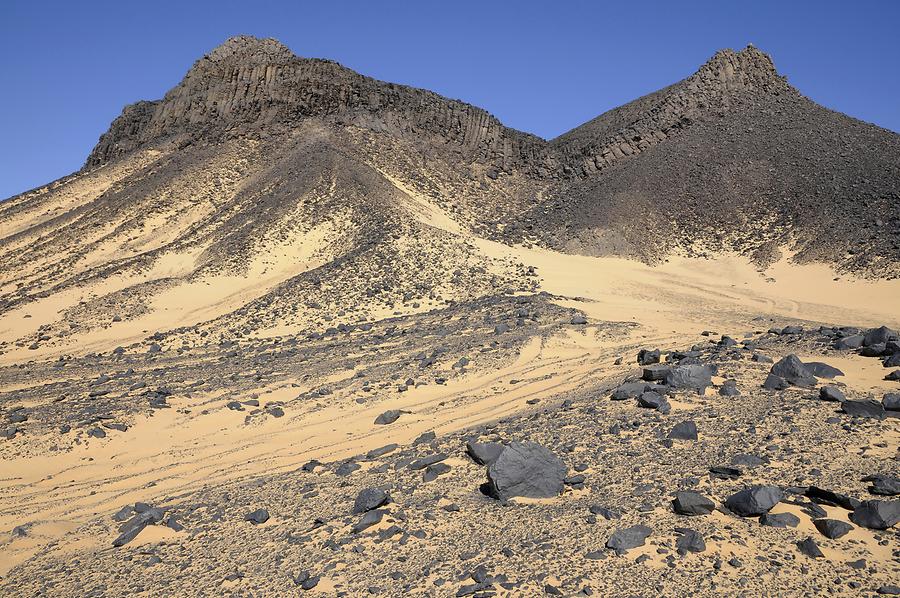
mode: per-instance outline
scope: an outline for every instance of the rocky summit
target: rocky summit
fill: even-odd
[[[900,135],[815,105],[778,73],[771,58],[756,47],[719,51],[685,79],[606,113],[550,141],[512,129],[478,107],[424,90],[375,80],[328,60],[300,58],[276,40],[239,36],[204,55],[162,99],[126,105],[77,172],[0,204],[0,596],[226,595],[423,596],[781,596],[892,594],[900,580]]]

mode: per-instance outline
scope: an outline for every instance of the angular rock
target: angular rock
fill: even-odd
[[[652,533],[652,528],[642,525],[636,525],[626,528],[617,530],[611,535],[606,544],[606,547],[621,553],[634,548],[645,545],[645,541]]]
[[[659,349],[649,350],[645,349],[641,349],[637,356],[637,363],[642,366],[658,363],[660,362],[661,353]]]
[[[663,381],[671,370],[670,366],[663,364],[656,363],[642,367],[642,379],[646,381]]]
[[[853,526],[843,521],[832,519],[814,519],[813,524],[819,532],[829,539],[837,539],[849,533],[853,528]]]
[[[838,387],[831,385],[827,385],[820,388],[819,393],[819,398],[824,401],[838,402],[842,402],[846,400],[846,396]]]
[[[863,478],[863,481],[871,482],[872,484],[869,489],[869,492],[876,495],[891,496],[900,495],[900,478],[889,475],[877,474]]]
[[[730,379],[725,381],[719,390],[719,395],[729,397],[740,396],[741,393],[737,386],[736,380]]]
[[[377,417],[374,422],[377,425],[387,425],[395,422],[400,416],[402,412],[399,410],[389,410],[384,412]]]
[[[698,431],[695,422],[688,420],[677,424],[672,428],[667,437],[671,439],[675,439],[695,441],[698,440]]]
[[[676,493],[672,503],[674,511],[680,515],[693,516],[705,515],[710,513],[714,510],[715,506],[714,502],[705,496],[699,493],[691,491],[680,491]]]
[[[748,517],[758,516],[766,513],[782,500],[783,494],[779,488],[772,486],[763,486],[759,485],[744,489],[730,496],[725,502],[725,506],[731,511],[739,516]]]
[[[789,354],[773,365],[770,371],[770,373],[784,380],[788,383],[794,386],[808,387],[815,386],[817,381],[814,375],[798,357],[794,354]]]
[[[761,525],[769,527],[783,528],[790,527],[797,527],[800,522],[800,518],[791,513],[779,513],[775,514],[771,513],[766,513],[761,515],[759,520]]]
[[[882,403],[883,409],[886,411],[900,411],[900,393],[888,393],[883,396]]]
[[[807,538],[798,542],[797,541],[798,550],[803,554],[812,558],[823,558],[824,556],[817,544],[812,538]]]
[[[380,509],[375,509],[377,510],[368,511],[362,515],[358,522],[351,528],[352,533],[359,533],[379,523],[387,511]]]
[[[771,390],[784,390],[790,387],[789,383],[781,377],[771,373],[768,373],[767,377],[762,386],[764,389]]]
[[[712,385],[711,377],[714,373],[713,369],[710,365],[692,364],[690,365],[680,365],[674,368],[666,375],[665,382],[668,386],[677,389],[687,389],[696,391],[699,394],[704,394],[705,388]]]
[[[142,513],[138,513],[119,528],[120,534],[113,542],[113,547],[120,547],[130,542],[146,527],[162,521],[165,512],[161,509],[151,508]]]
[[[676,549],[680,554],[684,554],[688,552],[695,553],[705,552],[706,548],[705,540],[701,534],[695,530],[687,528],[676,528],[676,532],[681,534],[676,540]]]
[[[562,492],[567,469],[563,463],[550,451],[537,443],[527,441],[510,443],[488,467],[487,474],[488,481],[484,489],[486,494],[502,501],[513,497],[546,498],[557,496]]]
[[[809,371],[815,376],[819,378],[832,379],[838,376],[844,376],[845,374],[839,369],[828,364],[820,362],[808,362],[804,364]]]
[[[812,501],[820,504],[824,504],[832,506],[838,506],[848,510],[853,510],[860,505],[860,501],[849,496],[812,485],[806,489],[805,494]]]
[[[882,420],[886,418],[885,410],[882,404],[876,401],[869,399],[861,400],[846,400],[841,403],[841,410],[850,416],[864,418]]]
[[[365,488],[359,492],[355,500],[352,512],[354,514],[360,514],[377,508],[387,504],[390,500],[390,496],[388,492],[378,488]]]
[[[892,527],[900,520],[900,500],[892,500],[888,501],[880,500],[866,500],[850,514],[850,519],[859,526],[871,529],[882,530]]]
[[[881,326],[881,327],[869,330],[864,336],[862,344],[867,347],[880,344],[885,344],[893,340],[897,340],[900,336],[897,332],[885,326]]]
[[[644,382],[633,382],[631,383],[623,383],[614,390],[611,396],[611,400],[618,401],[637,397],[648,389],[648,384]]]

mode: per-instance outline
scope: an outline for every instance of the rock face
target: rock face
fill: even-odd
[[[545,142],[536,137],[507,128],[484,110],[424,90],[381,82],[361,75],[332,61],[297,57],[285,46],[276,40],[240,36],[231,38],[195,63],[182,81],[159,101],[138,103],[127,107],[101,138],[87,160],[86,168],[99,166],[147,142],[168,136],[202,131],[204,135],[215,135],[228,126],[242,125],[249,126],[295,122],[304,117],[326,117],[332,120],[358,123],[368,128],[403,134],[412,134],[452,143],[478,161],[503,169],[528,165],[553,167]]]
[[[554,454],[534,442],[511,442],[488,467],[487,473],[488,481],[485,487],[486,493],[495,498],[503,500],[515,497],[540,498],[549,498],[557,496],[562,492],[567,468]]]

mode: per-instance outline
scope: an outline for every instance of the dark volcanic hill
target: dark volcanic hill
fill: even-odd
[[[337,317],[349,322],[395,312],[401,306],[418,309],[503,291],[531,290],[536,284],[526,263],[488,256],[474,248],[472,236],[584,254],[627,256],[654,263],[674,253],[740,252],[763,266],[787,250],[797,261],[819,261],[875,278],[900,276],[900,136],[815,105],[788,84],[763,53],[754,48],[720,51],[689,78],[607,113],[551,141],[508,128],[482,109],[426,91],[367,78],[331,61],[299,58],[276,40],[236,36],[200,59],[163,99],[128,105],[99,141],[80,172],[0,204],[0,261],[29,268],[5,268],[0,304],[9,311],[67,293],[55,306],[63,319],[40,329],[22,328],[21,342],[30,345],[107,325],[116,318],[144,321],[133,331],[190,326],[193,333],[232,335],[264,330],[324,328]],[[212,304],[188,307],[182,295],[193,298],[205,287]]]
[[[298,58],[277,41],[238,36],[200,60],[163,99],[125,107],[78,172],[0,204],[0,596],[498,596],[792,596],[897,594],[900,547],[900,280],[864,280],[782,260],[762,270],[781,253],[875,278],[900,277],[900,136],[824,109],[793,90],[758,49],[719,52],[692,77],[605,114],[550,142],[509,128],[479,108],[426,91],[369,79],[330,61]]]
[[[181,83],[158,102],[140,102],[126,108],[87,159],[87,170],[161,139],[188,135],[192,142],[218,142],[230,135],[264,135],[313,119],[341,129],[360,132],[390,147],[398,139],[412,144],[411,153],[442,156],[456,172],[440,173],[446,179],[480,179],[479,188],[459,199],[476,228],[486,227],[516,241],[528,236],[558,249],[595,254],[621,254],[654,261],[673,251],[739,251],[764,264],[778,255],[779,247],[789,247],[799,260],[824,262],[878,276],[897,276],[900,242],[900,136],[829,110],[807,99],[778,75],[769,57],[751,46],[739,52],[721,51],[687,79],[604,114],[550,142],[508,128],[481,109],[422,90],[372,80],[330,61],[298,58],[276,41],[241,37],[230,40],[196,63]],[[498,206],[496,197],[497,178],[516,174],[528,180],[521,190],[520,180]],[[409,179],[430,178],[425,164],[403,168]]]

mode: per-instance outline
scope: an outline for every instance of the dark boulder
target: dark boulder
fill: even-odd
[[[871,482],[872,484],[869,488],[869,492],[876,495],[891,496],[900,495],[900,478],[894,476],[881,474],[864,477],[863,481]]]
[[[118,547],[122,546],[132,541],[143,529],[149,525],[153,525],[161,521],[164,516],[164,510],[157,508],[150,508],[135,515],[119,528],[120,534],[113,542],[113,546]]]
[[[642,367],[642,379],[646,381],[663,381],[671,370],[670,366],[656,363]]]
[[[884,406],[880,403],[874,400],[868,399],[862,400],[847,400],[841,403],[841,408],[843,412],[851,416],[856,417],[882,420],[886,418]]]
[[[730,496],[725,502],[725,506],[731,511],[739,516],[748,517],[758,516],[768,512],[783,499],[782,491],[778,488],[774,486],[754,486],[740,491]]]
[[[781,378],[790,384],[796,386],[808,387],[815,386],[817,381],[811,370],[794,354],[790,354],[780,360],[772,366],[770,373]]]
[[[848,523],[839,520],[822,518],[824,519],[815,519],[813,523],[817,530],[829,539],[837,539],[849,533],[854,527]]]
[[[790,527],[796,527],[799,525],[800,521],[799,517],[791,513],[779,513],[775,514],[771,513],[766,513],[761,515],[759,520],[761,525],[769,527],[783,528]]]
[[[865,335],[863,339],[863,345],[867,347],[880,344],[885,345],[890,341],[899,339],[900,337],[897,332],[885,326],[881,326],[881,327],[869,330]]]
[[[884,395],[882,401],[882,405],[885,411],[900,411],[900,393],[888,393]]]
[[[860,335],[854,335],[846,337],[840,338],[835,341],[833,346],[839,350],[854,350],[858,349],[863,345],[864,337]]]
[[[702,534],[695,530],[687,528],[676,528],[676,532],[680,534],[676,541],[676,549],[679,554],[685,554],[689,552],[694,553],[704,552],[707,548]]]
[[[695,422],[689,420],[676,424],[668,434],[668,438],[672,439],[689,440],[694,441],[698,440],[698,431]]]
[[[547,498],[557,496],[562,492],[567,468],[551,451],[536,443],[527,441],[510,443],[488,467],[487,472],[488,481],[484,488],[485,493],[497,499],[504,500],[514,497]]]
[[[827,385],[820,388],[819,393],[819,398],[824,401],[838,402],[842,402],[846,400],[845,394],[838,387],[831,385]]]
[[[814,502],[832,506],[838,506],[848,510],[852,510],[859,506],[860,501],[849,496],[815,486],[810,486],[805,490],[805,495]]]
[[[900,519],[900,500],[892,500],[888,501],[880,500],[869,500],[864,502],[850,514],[850,520],[862,527],[879,530],[885,530],[895,525]]]
[[[637,363],[642,366],[658,363],[660,362],[661,353],[659,349],[649,350],[645,349],[641,349],[637,356]]]
[[[360,514],[377,508],[384,505],[390,501],[390,495],[384,490],[377,488],[365,488],[359,492],[355,500],[352,512],[354,514]]]
[[[678,491],[672,502],[673,510],[680,515],[693,516],[705,515],[710,513],[714,510],[715,506],[714,502],[705,496],[699,493],[691,491]]]
[[[259,509],[245,515],[244,520],[250,522],[254,524],[261,524],[267,522],[270,516],[266,509]]]
[[[679,365],[668,372],[665,379],[665,383],[669,386],[676,389],[687,389],[696,391],[699,394],[704,394],[705,388],[712,385],[711,377],[715,372],[713,367],[708,365],[692,364],[690,365]]]
[[[634,548],[645,545],[645,541],[652,533],[652,528],[642,525],[636,525],[631,527],[616,530],[610,537],[606,543],[606,547],[621,553]]]
[[[797,541],[798,550],[803,554],[812,558],[823,558],[824,556],[817,544],[812,538],[807,538],[798,542]]]
[[[642,393],[647,390],[649,385],[645,382],[628,382],[620,385],[612,393],[611,398],[616,401],[629,399],[638,397]]]
[[[804,364],[811,373],[818,378],[828,379],[832,379],[838,376],[844,376],[845,374],[839,369],[823,362],[808,362]]]

